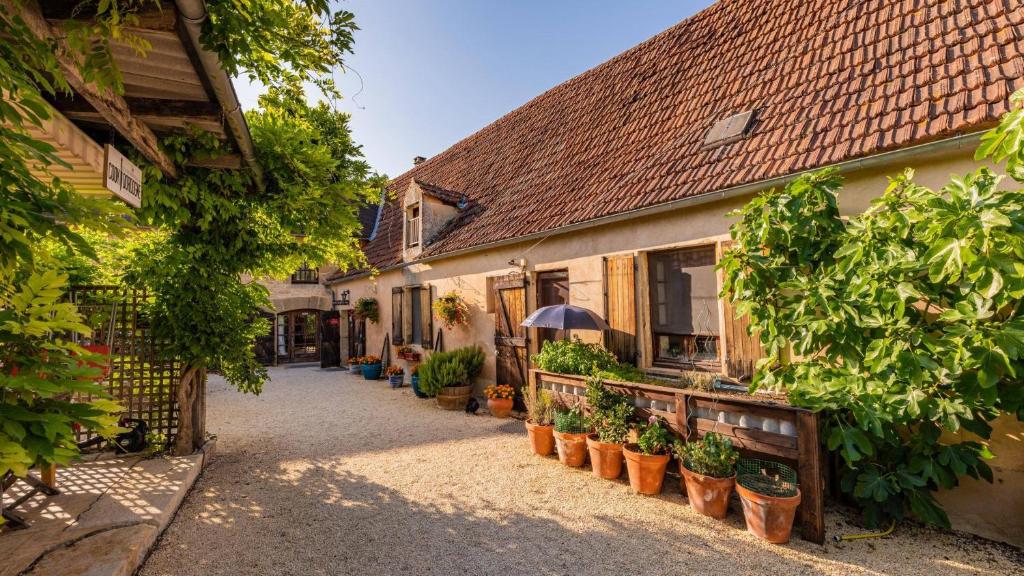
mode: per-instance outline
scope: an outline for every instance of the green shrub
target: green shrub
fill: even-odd
[[[638,450],[643,454],[652,455],[667,454],[674,442],[675,438],[662,418],[651,416],[646,424],[639,429],[640,432],[637,443]]]
[[[708,432],[703,439],[687,443],[676,441],[675,446],[675,452],[677,457],[687,469],[698,474],[719,478],[727,478],[735,475],[735,467],[739,456],[730,439],[714,432]]]
[[[598,440],[602,442],[620,444],[625,442],[630,430],[630,423],[633,415],[634,409],[627,396],[610,391],[597,376],[588,378],[586,396],[591,412],[588,418],[588,422],[598,435]]]
[[[643,371],[633,365],[624,363],[619,364],[600,370],[594,371],[592,375],[603,380],[627,382],[644,382],[649,380]]]
[[[555,431],[562,433],[579,434],[589,432],[589,428],[582,410],[579,406],[575,406],[566,411],[561,411],[556,414],[554,420],[554,425]]]
[[[448,352],[434,352],[420,365],[417,373],[419,377],[419,386],[422,391],[430,396],[434,396],[446,387],[462,386],[470,383],[475,376],[479,374],[482,369],[485,359],[485,355],[479,346],[461,348]]]
[[[532,361],[542,370],[555,373],[579,375],[591,375],[597,370],[606,370],[618,365],[617,359],[612,353],[596,343],[584,343],[578,337],[571,340],[563,340],[545,341],[540,353],[533,356]]]

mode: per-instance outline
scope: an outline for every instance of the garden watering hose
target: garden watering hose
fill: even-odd
[[[833,536],[833,540],[837,543],[845,541],[850,541],[864,539],[877,538],[887,536],[893,533],[896,523],[894,519],[887,530],[877,532],[873,532],[856,534],[840,535]]]

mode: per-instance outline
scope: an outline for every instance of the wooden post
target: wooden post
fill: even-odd
[[[687,406],[687,398],[685,394],[681,393],[677,393],[675,397],[675,411],[677,427],[681,436],[683,437],[684,441],[689,442],[691,438],[689,423],[689,416]]]
[[[42,483],[51,488],[57,489],[57,481],[56,476],[57,466],[54,464],[42,464],[40,467],[40,479]]]
[[[801,487],[802,500],[798,512],[804,539],[818,544],[824,544],[825,539],[823,501],[823,474],[821,453],[822,449],[818,429],[818,416],[810,412],[802,411],[797,413],[797,436],[799,457],[798,462],[798,480]]]

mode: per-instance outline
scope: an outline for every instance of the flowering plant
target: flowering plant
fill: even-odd
[[[363,357],[361,356],[353,356],[348,359],[348,364],[351,365],[359,365],[363,364]]]
[[[398,353],[401,354],[409,354],[414,352],[414,350],[411,346],[405,345],[400,347],[399,346]]]
[[[639,451],[644,454],[649,455],[667,454],[672,446],[674,438],[663,419],[653,415],[648,420],[646,425],[639,427],[639,433],[637,444]]]
[[[510,399],[515,397],[515,389],[511,386],[502,384],[500,385],[490,385],[486,387],[484,391],[485,395],[488,399]]]
[[[373,355],[369,355],[362,357],[362,364],[367,365],[377,364],[381,362],[381,358],[377,356]]]
[[[455,326],[468,324],[469,318],[469,310],[467,305],[461,296],[454,292],[450,292],[436,299],[432,306],[433,310],[449,330]]]
[[[383,374],[387,377],[404,375],[404,370],[401,366],[392,365],[387,368]]]

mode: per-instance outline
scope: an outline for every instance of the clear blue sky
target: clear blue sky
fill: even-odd
[[[344,0],[341,5],[354,13],[361,30],[356,34],[355,52],[347,61],[353,69],[336,76],[344,98],[339,107],[352,114],[353,135],[375,170],[395,177],[412,167],[413,156],[433,156],[546,90],[614,56],[673,25],[711,4],[711,0]],[[259,90],[240,78],[236,83],[244,107],[253,107]]]

